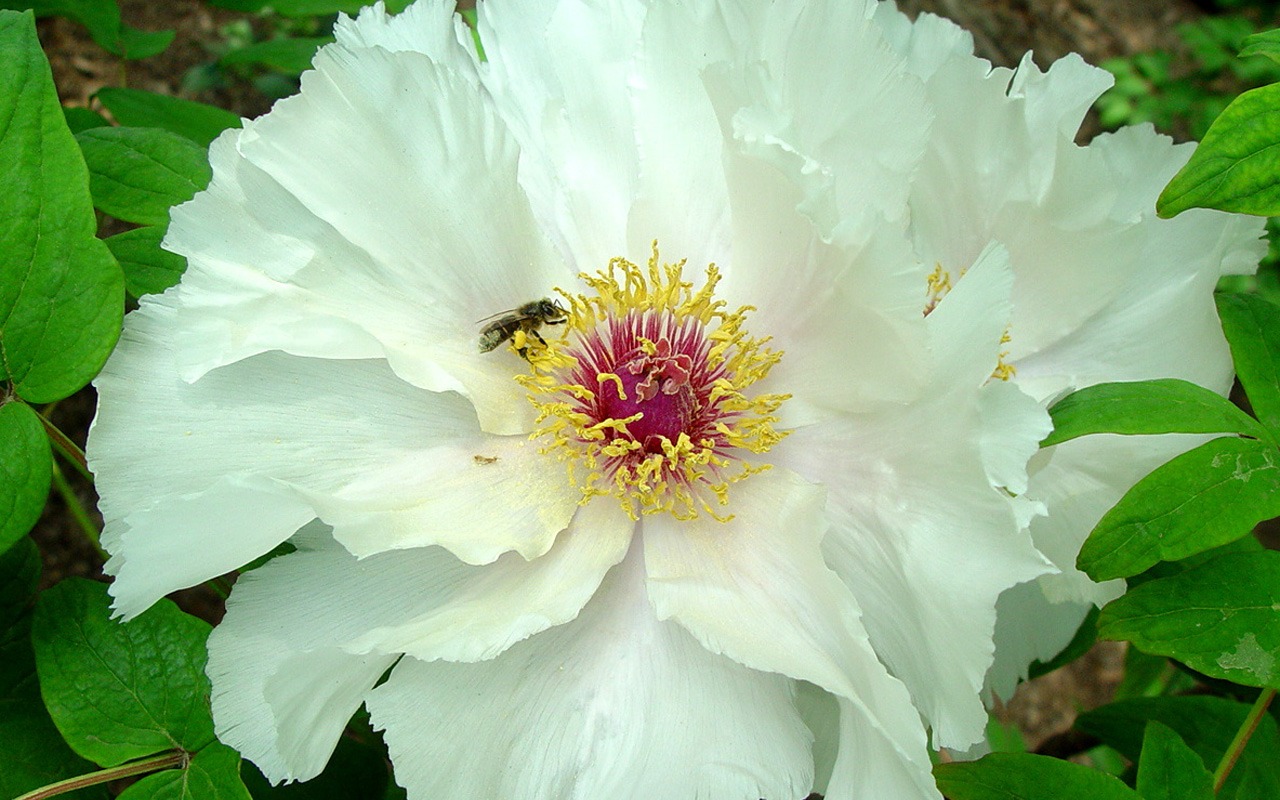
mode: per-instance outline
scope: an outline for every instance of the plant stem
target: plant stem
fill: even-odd
[[[105,561],[109,556],[100,545],[100,532],[75,493],[58,464],[55,461],[52,465],[52,478],[55,485],[67,506],[71,514],[99,555]]]
[[[1263,715],[1276,695],[1276,689],[1266,689],[1260,694],[1217,767],[1213,776],[1213,790],[1216,795],[1221,789],[1257,727]]]
[[[39,418],[56,450],[62,454],[77,470],[85,479],[92,483],[94,478],[87,468],[87,460],[84,452],[43,414],[37,410],[33,409]]]
[[[119,779],[175,767],[185,767],[189,760],[189,754],[177,749],[160,755],[71,778],[41,787],[18,797],[14,800],[44,800],[90,786],[101,784]]]

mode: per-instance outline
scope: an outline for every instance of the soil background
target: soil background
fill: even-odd
[[[1152,49],[1182,50],[1174,26],[1206,15],[1206,9],[1188,0],[903,0],[898,5],[912,15],[929,11],[955,20],[974,33],[978,53],[999,66],[1014,66],[1029,49],[1042,69],[1069,52],[1079,52],[1090,62]],[[194,67],[211,63],[225,38],[224,27],[243,19],[260,31],[263,19],[213,8],[195,0],[175,0],[159,3],[142,0],[120,0],[125,22],[146,30],[176,29],[175,42],[160,56],[125,64],[94,44],[83,27],[61,18],[42,19],[38,27],[63,104],[93,107],[92,94],[104,86],[126,86],[181,96],[224,107],[249,118],[266,112],[272,103],[244,79],[192,94],[183,92],[183,77]],[[1106,703],[1123,672],[1123,645],[1102,644],[1073,665],[1023,685],[1011,702],[999,709],[1000,716],[1018,726],[1031,748],[1068,729],[1078,711]],[[101,578],[101,558],[84,537],[61,498],[55,491],[34,535],[43,553],[45,587],[71,574]],[[94,398],[90,389],[60,403],[52,412],[53,421],[82,445],[93,412]],[[221,601],[211,590],[197,589],[182,593],[178,600],[187,610],[215,622],[221,617]],[[93,489],[68,471],[68,477],[92,515],[94,504]],[[1085,139],[1097,131],[1089,124],[1082,135]]]

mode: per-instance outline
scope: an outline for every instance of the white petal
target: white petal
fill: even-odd
[[[399,783],[409,789],[410,800],[501,798],[509,800],[682,800],[691,797],[743,800],[802,797],[808,792],[812,775],[808,749],[810,736],[793,707],[791,682],[779,676],[758,673],[708,653],[676,625],[656,621],[644,592],[641,561],[635,554],[606,578],[605,584],[576,620],[518,644],[494,660],[475,664],[426,663],[407,657],[369,697],[368,706],[376,727],[384,728]]]
[[[419,443],[383,460],[333,493],[308,495],[319,517],[335,528],[335,537],[358,557],[395,549],[442,545],[467,563],[485,564],[512,550],[527,559],[543,555],[573,516],[579,496],[559,467],[551,464],[525,436],[496,437],[481,433],[477,428],[451,439]]]
[[[710,262],[725,264],[731,257],[728,225],[729,211],[721,153],[723,144],[720,126],[700,76],[707,64],[726,57],[730,51],[730,21],[723,18],[741,11],[708,3],[676,4],[654,4],[645,19],[630,86],[638,155],[637,192],[628,217],[629,251],[634,254],[644,254],[655,239],[670,260],[687,259],[694,270],[701,270]]]
[[[403,622],[368,625],[368,631],[351,642],[349,648],[359,652],[367,649],[402,651],[422,660],[478,661],[493,658],[516,642],[548,628],[572,620],[596,590],[607,571],[626,555],[635,523],[614,503],[602,499],[579,508],[571,526],[557,537],[555,545],[547,554],[530,562],[510,553],[485,568],[471,572],[438,603],[425,599],[415,605],[428,610],[406,614]]]
[[[396,660],[396,655],[354,655],[328,647],[304,653],[278,650],[275,640],[243,637],[231,640],[221,635],[225,622],[215,629],[209,640],[210,659],[207,671],[213,684],[212,709],[217,737],[254,763],[271,782],[307,780],[322,772],[347,724],[369,690]]]
[[[1013,308],[1011,297],[1014,280],[1007,253],[999,243],[992,242],[982,250],[949,292],[927,317],[927,326],[932,354],[934,391],[961,391],[987,383],[998,364],[1002,338],[1008,329]]]
[[[386,570],[352,570],[351,557],[331,540],[321,526],[311,526],[298,539],[303,549],[240,577],[227,604],[227,615],[210,635],[208,673],[212,682],[212,709],[218,737],[254,762],[271,781],[304,780],[321,773],[347,722],[374,683],[398,657],[395,653],[350,654],[337,646],[363,628],[366,621],[401,614],[400,591],[416,589],[417,583],[389,583]],[[412,566],[419,581],[429,583],[442,572],[431,568],[431,556],[422,559],[400,556],[398,563],[405,572]],[[434,560],[447,568],[458,563],[442,550],[434,550]]]
[[[424,0],[411,4],[398,14],[388,14],[382,2],[361,8],[355,20],[340,12],[333,31],[337,42],[348,47],[381,47],[393,52],[410,51],[425,54],[434,61],[461,70],[473,69],[477,60],[473,38],[464,21],[454,14],[455,2],[451,0]]]
[[[487,430],[502,433],[528,432],[532,414],[511,376],[521,363],[510,353],[479,354],[477,320],[547,294],[569,275],[534,222],[515,177],[519,150],[474,79],[435,64],[422,54],[376,48],[349,50],[335,44],[317,55],[317,70],[304,75],[301,95],[279,102],[271,113],[216,143],[211,156],[215,176],[209,190],[175,210],[165,246],[188,257],[191,266],[177,295],[198,321],[184,345],[184,374],[191,380],[206,370],[270,349],[327,357],[386,357],[399,375],[427,389],[460,391],[474,401]]]
[[[532,199],[535,212],[575,272],[603,270],[611,257],[625,255],[627,217],[635,189],[637,158],[629,85],[646,4],[633,0],[586,2],[582,0],[532,4],[522,0],[492,0],[478,5],[479,31],[489,59],[481,75],[496,105],[527,155],[520,163],[520,182]]]
[[[896,7],[895,3],[879,2],[874,9],[874,20],[881,28],[887,42],[906,62],[908,71],[926,81],[941,67],[956,57],[965,58],[973,55],[974,43],[972,34],[949,20],[930,13],[920,13],[914,21]]]
[[[1141,237],[1111,217],[1117,189],[1109,180],[1088,180],[1090,162],[1102,163],[1074,144],[1064,131],[1104,86],[1098,72],[1068,58],[1056,63],[1045,76],[1025,61],[1017,73],[998,69],[987,73],[987,66],[976,59],[956,57],[928,80],[929,97],[938,112],[929,150],[912,190],[912,223],[920,256],[954,273],[968,265],[993,240],[1007,247],[1017,278],[1012,348],[1037,348],[1061,336],[1108,302],[1125,278],[1112,265],[1135,256],[1142,245]]]
[[[1027,678],[1029,666],[1033,661],[1047,662],[1062,651],[1071,640],[1093,604],[1072,602],[1053,603],[1048,601],[1038,580],[1013,587],[1002,594],[997,603],[997,622],[995,630],[996,656],[988,674],[984,694],[1009,700],[1019,682]]]
[[[929,118],[920,81],[905,72],[884,40],[879,27],[869,19],[873,8],[866,2],[823,2],[802,4],[768,3],[758,23],[759,51],[742,53],[730,68],[708,70],[707,82],[723,128],[749,153],[773,163],[804,191],[803,211],[813,219],[826,239],[850,237],[858,241],[876,217],[902,220],[912,173],[920,161],[928,135]]]
[[[237,476],[222,478],[198,493],[164,497],[150,507],[126,513],[105,527],[102,542],[112,555],[103,570],[116,578],[109,587],[115,613],[131,619],[165,595],[237,569],[281,543],[316,516],[309,504],[286,486],[259,476]]]
[[[791,394],[794,398],[782,407],[783,423],[791,427],[811,421],[816,409],[864,410],[904,402],[917,394],[923,382],[925,324],[921,313],[927,275],[911,254],[906,238],[894,225],[874,225],[865,241],[827,244],[819,230],[797,207],[801,200],[800,189],[769,163],[732,151],[726,155],[726,170],[730,179],[735,256],[721,289],[732,307],[745,303],[758,309],[747,317],[751,333],[773,337],[770,345],[784,351],[784,357],[755,389]]]
[[[1220,273],[1251,271],[1266,251],[1261,220],[1199,209],[1166,221],[1155,218],[1154,203],[1159,191],[1190,154],[1190,148],[1176,145],[1147,129],[1127,129],[1117,134],[1097,137],[1089,148],[1113,182],[1124,190],[1116,200],[1115,215],[1142,235],[1142,248],[1129,260],[1114,258],[1108,267],[1125,279],[1110,302],[1053,344],[1015,356],[1019,385],[1039,398],[1048,398],[1067,390],[1107,381],[1178,377],[1225,392],[1231,383],[1230,361],[1211,293]],[[1042,316],[1053,317],[1061,303],[1045,309]],[[1149,346],[1154,339],[1163,343],[1158,347]]]
[[[490,561],[506,550],[538,555],[570,521],[577,496],[559,469],[549,469],[522,437],[502,438],[481,433],[472,405],[456,394],[426,392],[399,379],[381,361],[304,359],[269,352],[216,370],[190,385],[178,377],[172,332],[180,330],[169,294],[129,315],[120,344],[97,380],[99,407],[88,450],[101,498],[105,545],[114,555],[111,564],[119,610],[134,615],[163,594],[220,575],[270,550],[316,516],[331,517],[341,540],[363,553],[436,542],[457,547],[458,555],[472,562]],[[468,477],[467,491],[441,491]]]
[[[1007,588],[1052,570],[1048,562],[1034,549],[1013,500],[992,482],[1018,483],[1016,456],[993,457],[992,452],[1032,453],[1047,428],[1044,411],[1026,398],[1006,405],[1007,425],[992,417],[993,395],[1016,391],[999,384],[983,386],[995,364],[1011,283],[1006,265],[994,249],[975,265],[927,318],[935,363],[918,400],[906,406],[828,420],[794,432],[769,453],[772,461],[826,485],[828,513],[833,526],[822,544],[827,561],[854,594],[865,613],[864,623],[878,655],[909,688],[922,715],[932,726],[935,745],[962,748],[981,738],[987,715],[978,696],[992,658],[996,598]]]
[[[904,687],[887,673],[868,643],[855,599],[824,562],[818,545],[826,528],[821,491],[786,471],[774,468],[733,487],[732,509],[736,516],[726,524],[702,517],[684,523],[662,516],[644,518],[642,526],[649,594],[659,618],[677,621],[707,647],[755,669],[772,671],[819,685],[840,699],[840,751],[832,781],[832,797],[936,798],[920,721]]]
[[[604,575],[626,552],[631,523],[615,504],[597,503],[604,511],[584,515],[545,557],[527,562],[512,553],[485,567],[467,566],[438,547],[401,551],[356,560],[319,525],[298,536],[299,550],[240,577],[228,603],[227,616],[211,635],[209,673],[213,682],[213,709],[220,737],[254,761],[272,779],[306,779],[321,771],[342,729],[367,692],[402,651],[424,658],[474,660],[496,656],[518,641],[573,619],[597,588]]]
[[[1019,496],[1027,490],[1027,464],[1038,449],[1040,441],[1052,431],[1052,423],[1042,407],[1015,384],[994,381],[988,386],[984,387],[979,399],[979,411],[983,427],[980,443],[983,459],[987,466],[988,477],[992,485],[1005,488]]]
[[[840,742],[840,705],[837,698],[819,687],[805,681],[798,681],[796,695],[796,705],[806,725],[814,735],[813,752],[815,771],[813,792],[828,797],[828,788],[839,752]]]

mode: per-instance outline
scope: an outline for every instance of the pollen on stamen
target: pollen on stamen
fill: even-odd
[[[529,355],[531,374],[517,376],[539,413],[534,438],[543,442],[542,450],[566,462],[570,481],[582,490],[582,504],[598,496],[613,496],[632,517],[667,512],[682,520],[704,513],[723,521],[730,519],[729,485],[769,467],[745,458],[766,452],[786,434],[775,429],[776,413],[789,394],[750,394],[749,387],[764,378],[784,354],[745,334],[744,321],[750,305],[731,311],[713,295],[721,274],[714,264],[707,267],[705,282],[698,288],[682,279],[684,262],[661,264],[656,243],[646,269],[622,258],[613,258],[604,272],[579,276],[592,293],[573,294],[557,289],[569,306],[568,335]]]

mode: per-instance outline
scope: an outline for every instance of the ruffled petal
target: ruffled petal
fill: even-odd
[[[1097,137],[1088,149],[1120,193],[1116,198],[1114,215],[1142,234],[1142,248],[1128,261],[1113,257],[1108,266],[1124,279],[1112,300],[1071,331],[1044,348],[1014,353],[1018,384],[1039,398],[1050,398],[1062,392],[1101,382],[1177,377],[1226,393],[1232,381],[1231,362],[1211,294],[1220,274],[1252,270],[1265,253],[1262,220],[1207,210],[1193,210],[1168,221],[1155,218],[1154,202],[1162,188],[1189,156],[1192,148],[1155,134],[1147,127]],[[1041,317],[1055,317],[1063,303],[1044,308]],[[1163,343],[1158,347],[1149,346],[1154,339]]]
[[[556,537],[556,544],[547,554],[530,562],[511,553],[482,569],[471,571],[438,603],[426,600],[417,605],[426,610],[406,614],[403,622],[369,624],[366,631],[348,645],[351,650],[402,651],[421,660],[479,661],[493,658],[519,640],[574,618],[599,586],[607,571],[622,560],[628,549],[635,523],[614,503],[598,501],[579,508],[569,528]],[[353,560],[347,568],[358,568]]]
[[[1005,591],[997,601],[997,621],[994,638],[996,646],[994,661],[988,673],[984,693],[990,703],[992,696],[1008,701],[1020,681],[1028,677],[1030,665],[1035,661],[1047,662],[1062,651],[1070,642],[1087,614],[1095,605],[1091,602],[1049,602],[1039,581],[1016,585]]]
[[[298,96],[279,102],[270,114],[222,137],[210,152],[215,177],[208,190],[175,210],[165,246],[189,258],[189,271],[175,295],[192,320],[181,347],[184,375],[190,380],[211,369],[272,348],[299,355],[350,358],[384,357],[405,380],[435,391],[456,390],[472,400],[486,429],[499,433],[528,432],[532,414],[510,378],[521,362],[508,352],[480,354],[478,320],[545,295],[570,276],[535,223],[516,180],[519,149],[474,79],[437,64],[419,53],[333,46],[321,51]],[[456,220],[484,220],[484,225],[458,224]]]
[[[826,243],[814,223],[799,210],[801,190],[774,166],[731,149],[724,159],[731,189],[735,257],[723,283],[723,295],[733,305],[748,304],[756,309],[747,317],[751,330],[769,334],[772,345],[786,354],[757,388],[793,396],[781,409],[783,424],[790,428],[806,424],[825,411],[862,411],[907,401],[921,390],[927,358],[922,307],[927,274],[912,255],[904,234],[891,224],[874,225],[863,242]]]
[[[526,153],[520,164],[520,182],[533,201],[534,211],[573,272],[592,272],[605,267],[611,257],[625,255],[627,217],[635,193],[637,152],[630,102],[633,62],[647,5],[638,0],[570,1],[531,4],[525,0],[493,0],[478,5],[478,27],[488,60],[481,75],[496,107]]]
[[[268,352],[219,369],[190,384],[178,377],[173,333],[178,317],[169,294],[130,315],[120,343],[97,382],[99,408],[87,448],[101,495],[105,545],[113,554],[107,570],[121,578],[113,586],[119,612],[134,615],[165,594],[231,570],[267,552],[318,515],[336,527],[338,538],[359,554],[430,544],[446,544],[467,561],[486,562],[511,549],[531,557],[542,553],[573,516],[577,495],[559,469],[550,469],[523,437],[494,437],[480,431],[473,407],[456,394],[427,392],[400,380],[382,361],[309,359]],[[212,552],[203,543],[217,540]]]
[[[922,158],[931,123],[920,81],[906,72],[871,19],[873,6],[858,1],[760,5],[754,33],[760,44],[753,48],[750,41],[736,41],[736,61],[722,68],[708,70],[706,79],[723,129],[744,151],[778,167],[804,193],[800,209],[813,220],[826,240],[841,239],[861,240],[878,219],[903,222],[911,176]]]
[[[512,550],[527,559],[544,555],[575,513],[578,496],[561,470],[549,467],[535,445],[523,436],[497,437],[480,432],[469,407],[464,408],[473,428],[447,440],[417,442],[375,465],[334,492],[306,494],[319,517],[335,529],[335,536],[354,554],[361,557],[388,550],[441,545],[468,563],[485,564]],[[436,421],[443,421],[444,413],[437,413]]]
[[[666,3],[653,4],[643,23],[630,90],[638,154],[636,195],[628,214],[628,243],[631,253],[645,253],[655,239],[672,260],[686,259],[696,271],[711,263],[728,264],[734,252],[729,227],[730,206],[722,163],[723,142],[718,121],[701,77],[706,65],[730,57],[733,32],[747,24],[736,17],[752,12],[705,1],[686,4]]]
[[[644,518],[642,528],[648,591],[659,618],[676,621],[712,652],[722,654],[754,669],[771,671],[816,684],[837,697],[840,704],[840,744],[830,788],[834,797],[936,798],[923,731],[905,687],[887,673],[868,642],[856,600],[824,562],[819,545],[826,528],[821,490],[785,471],[774,469],[752,477],[733,498],[734,518],[726,524],[703,517],[682,523],[663,516]]]
[[[382,654],[355,655],[332,648],[322,648],[303,653],[278,651],[275,639],[243,637],[230,644],[220,633],[224,630],[221,624],[210,637],[210,660],[207,670],[214,687],[211,701],[217,738],[251,760],[272,783],[309,780],[323,771],[346,726],[374,684],[396,661],[397,656]]]
[[[435,62],[463,72],[474,72],[479,59],[474,46],[474,39],[464,20],[455,14],[456,0],[425,0],[413,3],[396,14],[388,14],[383,1],[362,8],[355,19],[340,13],[334,25],[334,36],[338,43],[350,48],[380,47],[392,52],[407,51],[422,53]]]
[[[755,672],[706,651],[677,625],[657,621],[644,593],[642,560],[635,553],[614,570],[577,619],[515,646],[496,659],[476,664],[428,663],[406,657],[366,701],[375,725],[385,731],[398,782],[409,790],[410,799],[463,800],[485,797],[536,800],[604,798],[643,800],[798,798],[808,793],[812,776],[808,732],[792,704],[792,682],[781,676]]]
[[[632,524],[614,504],[597,503],[592,511],[584,510],[546,556],[529,562],[512,553],[483,568],[466,565],[440,548],[424,548],[355,559],[321,526],[311,526],[296,539],[299,549],[241,577],[228,602],[227,616],[211,635],[209,671],[214,686],[213,709],[219,736],[257,764],[271,780],[305,780],[321,771],[346,723],[374,683],[402,652],[426,659],[475,660],[493,658],[527,637],[572,620],[595,592],[606,572],[626,554]]]
[[[828,487],[827,511],[833,528],[822,543],[826,559],[861,605],[872,644],[894,675],[903,680],[933,731],[934,745],[964,748],[981,737],[987,715],[978,696],[992,658],[996,598],[1005,590],[1053,569],[1032,545],[1019,510],[997,482],[1018,483],[1019,473],[1013,456],[994,457],[993,452],[1030,454],[1049,428],[1044,410],[1027,398],[1010,398],[1011,388],[990,380],[1008,315],[1012,276],[998,247],[975,264],[927,318],[933,355],[930,380],[913,403],[876,413],[834,418],[794,432],[770,453],[772,460]],[[1003,418],[992,419],[991,408],[1002,407]]]

